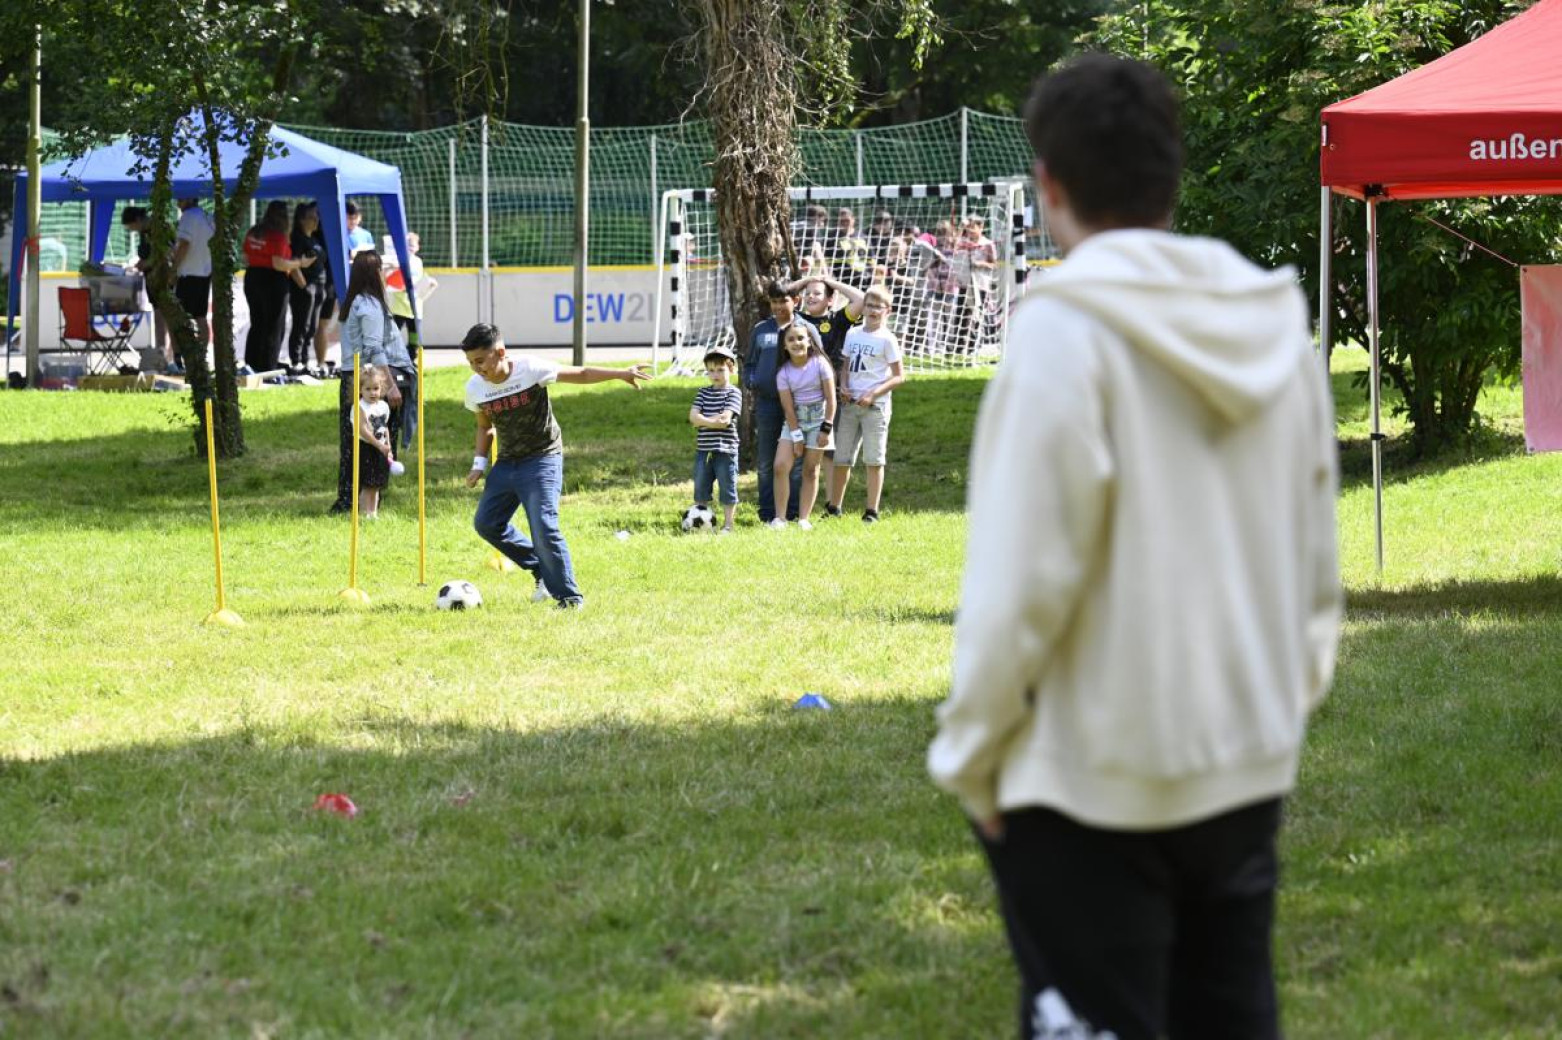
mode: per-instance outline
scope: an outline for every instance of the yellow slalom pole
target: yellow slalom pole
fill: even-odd
[[[505,573],[518,569],[517,565],[498,550],[494,548],[486,565],[489,569]],[[497,430],[493,429],[491,433],[489,456],[490,456],[490,476],[497,461],[498,438]]]
[[[220,534],[220,526],[213,426],[213,413],[212,400],[208,397],[204,403],[210,496],[211,518],[214,546],[216,592],[216,609],[204,618],[204,624],[228,627],[244,627],[244,622],[239,615],[225,606],[224,580]]]
[[[426,553],[427,549],[425,491],[424,417],[424,387],[423,383],[424,363],[424,352],[421,342],[418,347],[417,366],[417,404],[418,490],[419,552],[418,581],[419,586],[426,585]]]
[[[340,598],[358,606],[368,606],[370,602],[368,595],[357,587],[357,575],[359,531],[360,463],[361,439],[360,435],[361,383],[362,357],[355,358],[353,377],[352,436],[353,440],[352,461],[352,484],[349,585],[339,593]]]

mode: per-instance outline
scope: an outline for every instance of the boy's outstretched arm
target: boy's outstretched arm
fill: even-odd
[[[617,380],[625,381],[639,390],[639,383],[652,378],[648,367],[642,364],[626,369],[574,366],[560,367],[556,377],[559,382],[578,384],[589,384]]]

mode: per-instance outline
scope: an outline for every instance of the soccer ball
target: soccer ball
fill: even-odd
[[[715,516],[712,510],[706,506],[692,505],[684,512],[680,525],[681,530],[686,533],[694,531],[709,531],[715,528]]]
[[[445,583],[438,591],[435,604],[439,610],[462,610],[480,608],[483,602],[480,592],[470,581],[458,580]]]

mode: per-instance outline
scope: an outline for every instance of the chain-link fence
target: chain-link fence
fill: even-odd
[[[410,229],[420,233],[423,262],[434,267],[552,267],[574,263],[574,128],[546,128],[478,119],[421,132],[360,131],[293,125],[287,127],[311,138],[401,168]],[[803,130],[799,136],[801,167],[796,183],[807,185],[943,183],[1027,177],[1031,158],[1019,119],[963,110],[950,115],[911,124],[858,130]],[[593,129],[591,137],[590,258],[592,265],[640,265],[655,262],[659,198],[666,189],[710,187],[714,152],[708,122],[695,121],[665,126]],[[74,270],[85,256],[88,217],[84,203],[45,205],[40,228],[41,269]],[[108,256],[126,258],[133,247],[116,214]],[[368,229],[383,232],[375,199],[358,199]],[[57,136],[45,133],[45,149],[57,148]]]

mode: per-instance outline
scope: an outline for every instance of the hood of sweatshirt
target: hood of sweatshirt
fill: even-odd
[[[1097,318],[1144,356],[1155,361],[1195,390],[1214,412],[1232,424],[1240,424],[1263,408],[1295,376],[1302,348],[1296,330],[1306,327],[1306,305],[1293,268],[1262,270],[1221,241],[1134,228],[1098,233],[1077,246],[1064,262],[1041,278],[1028,293],[1058,299]]]

